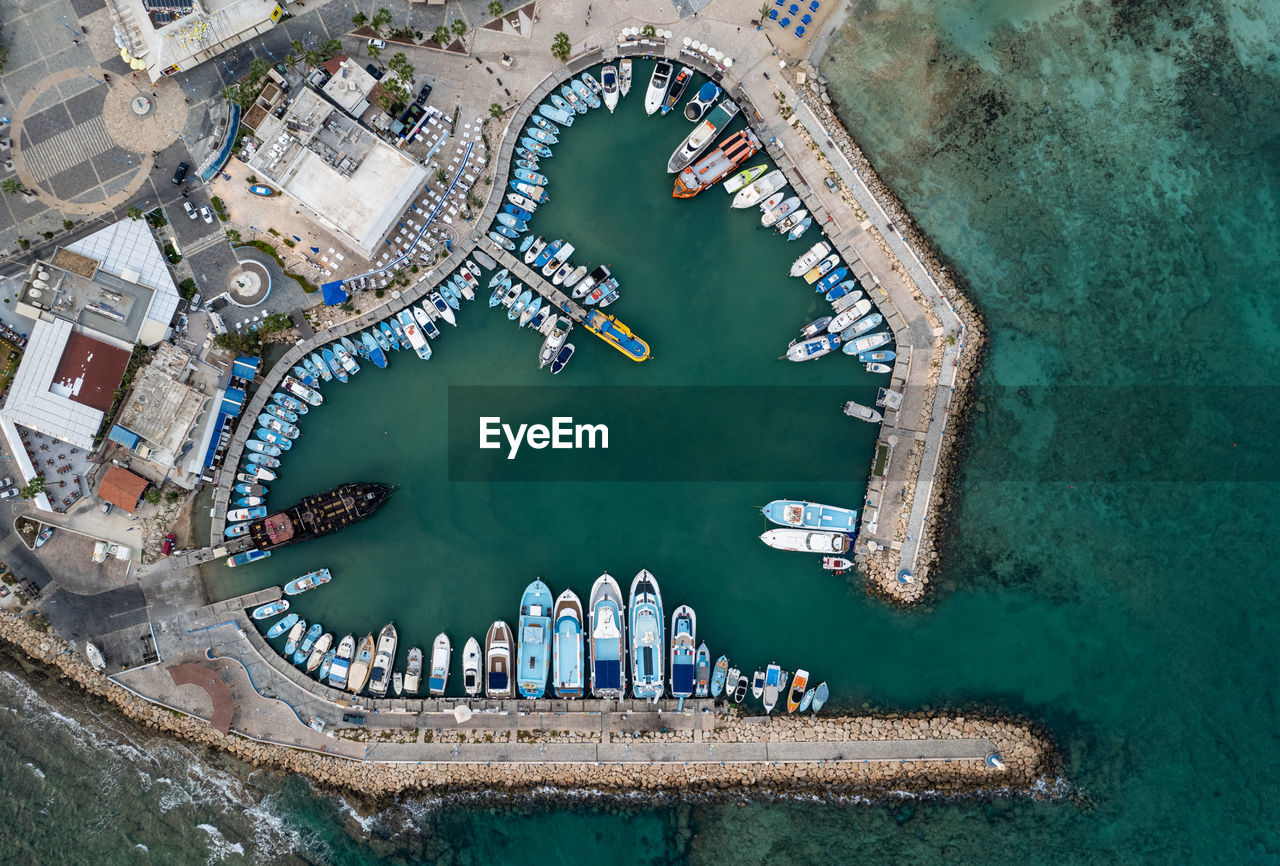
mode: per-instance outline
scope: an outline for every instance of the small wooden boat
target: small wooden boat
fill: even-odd
[[[695,688],[694,697],[703,698],[708,696],[710,687],[711,667],[709,651],[704,641],[698,647],[695,658]]]
[[[392,679],[393,688],[395,695],[402,695],[404,688],[404,678],[402,672],[398,671],[394,671]]]
[[[248,191],[252,194],[265,197],[273,196],[278,194],[278,192],[270,187],[265,185],[256,184],[248,187]]]
[[[740,705],[745,699],[749,686],[748,678],[744,675],[739,674],[736,687],[734,693],[733,702]]]
[[[880,374],[889,374],[893,371],[887,364],[873,362],[869,363],[866,363],[865,368],[869,373]]]
[[[305,635],[308,624],[305,619],[298,619],[293,625],[288,634],[284,648],[283,653],[286,657],[292,655]]]
[[[311,650],[310,654],[306,660],[305,670],[309,673],[313,673],[319,669],[325,657],[329,652],[333,642],[334,637],[332,633],[325,632],[315,643]]]
[[[266,635],[268,639],[274,639],[283,634],[299,621],[298,613],[290,613],[270,627]]]
[[[815,696],[815,690],[811,688],[805,692],[799,706],[799,711],[803,713],[808,711]]]
[[[285,595],[297,595],[330,582],[332,576],[328,568],[322,568],[306,574],[287,583],[284,589]]]

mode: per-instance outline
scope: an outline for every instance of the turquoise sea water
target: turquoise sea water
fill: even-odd
[[[383,527],[415,522],[426,539],[418,558],[393,562],[422,600],[423,641],[441,627],[472,632],[504,610],[532,572],[585,589],[601,566],[626,579],[644,564],[696,606],[713,647],[823,658],[848,707],[992,704],[1044,721],[1063,745],[1078,802],[685,805],[619,810],[618,803],[520,805],[495,810],[466,802],[411,801],[358,823],[340,800],[219,760],[138,735],[1,675],[0,754],[0,840],[65,852],[67,862],[149,862],[135,845],[182,851],[191,860],[261,861],[286,848],[327,863],[390,858],[458,863],[522,857],[596,863],[622,853],[639,862],[1274,862],[1277,746],[1274,472],[1265,455],[1274,438],[1280,221],[1277,210],[1280,21],[1272,4],[1192,2],[1170,4],[966,3],[860,3],[823,65],[847,122],[882,173],[972,285],[994,334],[948,536],[944,578],[925,609],[900,614],[778,554],[775,593],[760,597],[767,575],[750,570],[746,590],[733,578],[757,543],[728,505],[772,495],[776,485],[748,482],[699,488],[714,503],[698,526],[673,518],[662,535],[637,540],[609,520],[609,495],[564,500],[538,484],[499,484],[478,516],[473,494],[449,494],[445,458],[418,455],[409,433],[388,434],[387,451],[442,479],[425,492],[406,489],[360,533],[377,542]],[[655,346],[655,362],[625,374],[666,385],[676,357],[713,383],[736,384],[785,370],[752,360],[746,338],[729,357],[705,347],[705,317],[716,323],[725,291],[649,265],[648,247],[609,257],[633,287],[613,309]],[[537,341],[475,307],[440,343],[425,389],[447,382],[546,384],[531,368]],[[780,343],[814,311],[790,306],[799,289],[779,279],[786,314],[751,290],[734,321]],[[629,362],[584,336],[565,381],[577,385],[615,380]],[[410,373],[404,360],[358,384],[389,405]],[[645,289],[659,279],[676,281],[693,313],[677,321]],[[457,538],[494,542],[522,567],[498,582],[492,553],[466,555]],[[600,231],[629,217],[612,194],[585,189]],[[333,481],[377,464],[342,440]],[[576,234],[553,175],[553,204],[539,225]],[[461,573],[478,610],[463,614],[439,582]],[[330,553],[302,548],[268,561],[290,572]],[[325,408],[349,417],[364,399],[352,385]],[[593,171],[586,134],[559,145],[556,161],[580,147],[582,171]],[[690,225],[672,225],[658,251],[694,244]],[[671,149],[629,140],[599,144],[628,166],[632,148]],[[822,362],[803,371],[808,386],[845,381]],[[88,795],[105,778],[129,786],[130,797]],[[620,246],[644,231],[644,212],[610,239]],[[325,432],[308,427],[295,458],[324,443]],[[272,496],[311,489],[287,471]],[[378,418],[352,418],[349,430],[376,438]],[[709,575],[684,565],[742,556]],[[860,497],[851,481],[812,494]],[[541,548],[525,548],[530,525],[548,532]],[[173,797],[141,774],[180,781]],[[782,628],[804,612],[819,618],[813,626]],[[379,617],[374,601],[346,628]],[[582,132],[607,128],[606,117],[589,117]],[[717,218],[706,196],[688,204]],[[640,506],[673,506],[649,493]],[[759,622],[778,632],[761,644]],[[248,568],[243,589],[261,585]]]

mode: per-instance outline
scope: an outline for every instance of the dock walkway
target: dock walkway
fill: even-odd
[[[576,322],[580,322],[585,318],[586,312],[577,302],[554,286],[512,253],[501,248],[488,237],[480,238],[477,246],[493,257],[502,267],[506,268],[528,288],[538,293],[571,317]]]

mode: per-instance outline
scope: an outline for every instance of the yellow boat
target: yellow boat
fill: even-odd
[[[637,336],[624,324],[612,316],[607,315],[598,310],[590,310],[583,322],[584,327],[634,361],[641,362],[650,358],[650,347],[645,341]]]

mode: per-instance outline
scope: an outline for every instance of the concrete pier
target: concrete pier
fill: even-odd
[[[495,259],[501,267],[507,268],[511,274],[528,288],[536,292],[567,314],[576,322],[581,322],[586,314],[585,310],[569,296],[553,285],[512,253],[504,250],[487,237],[482,237],[477,245]]]

